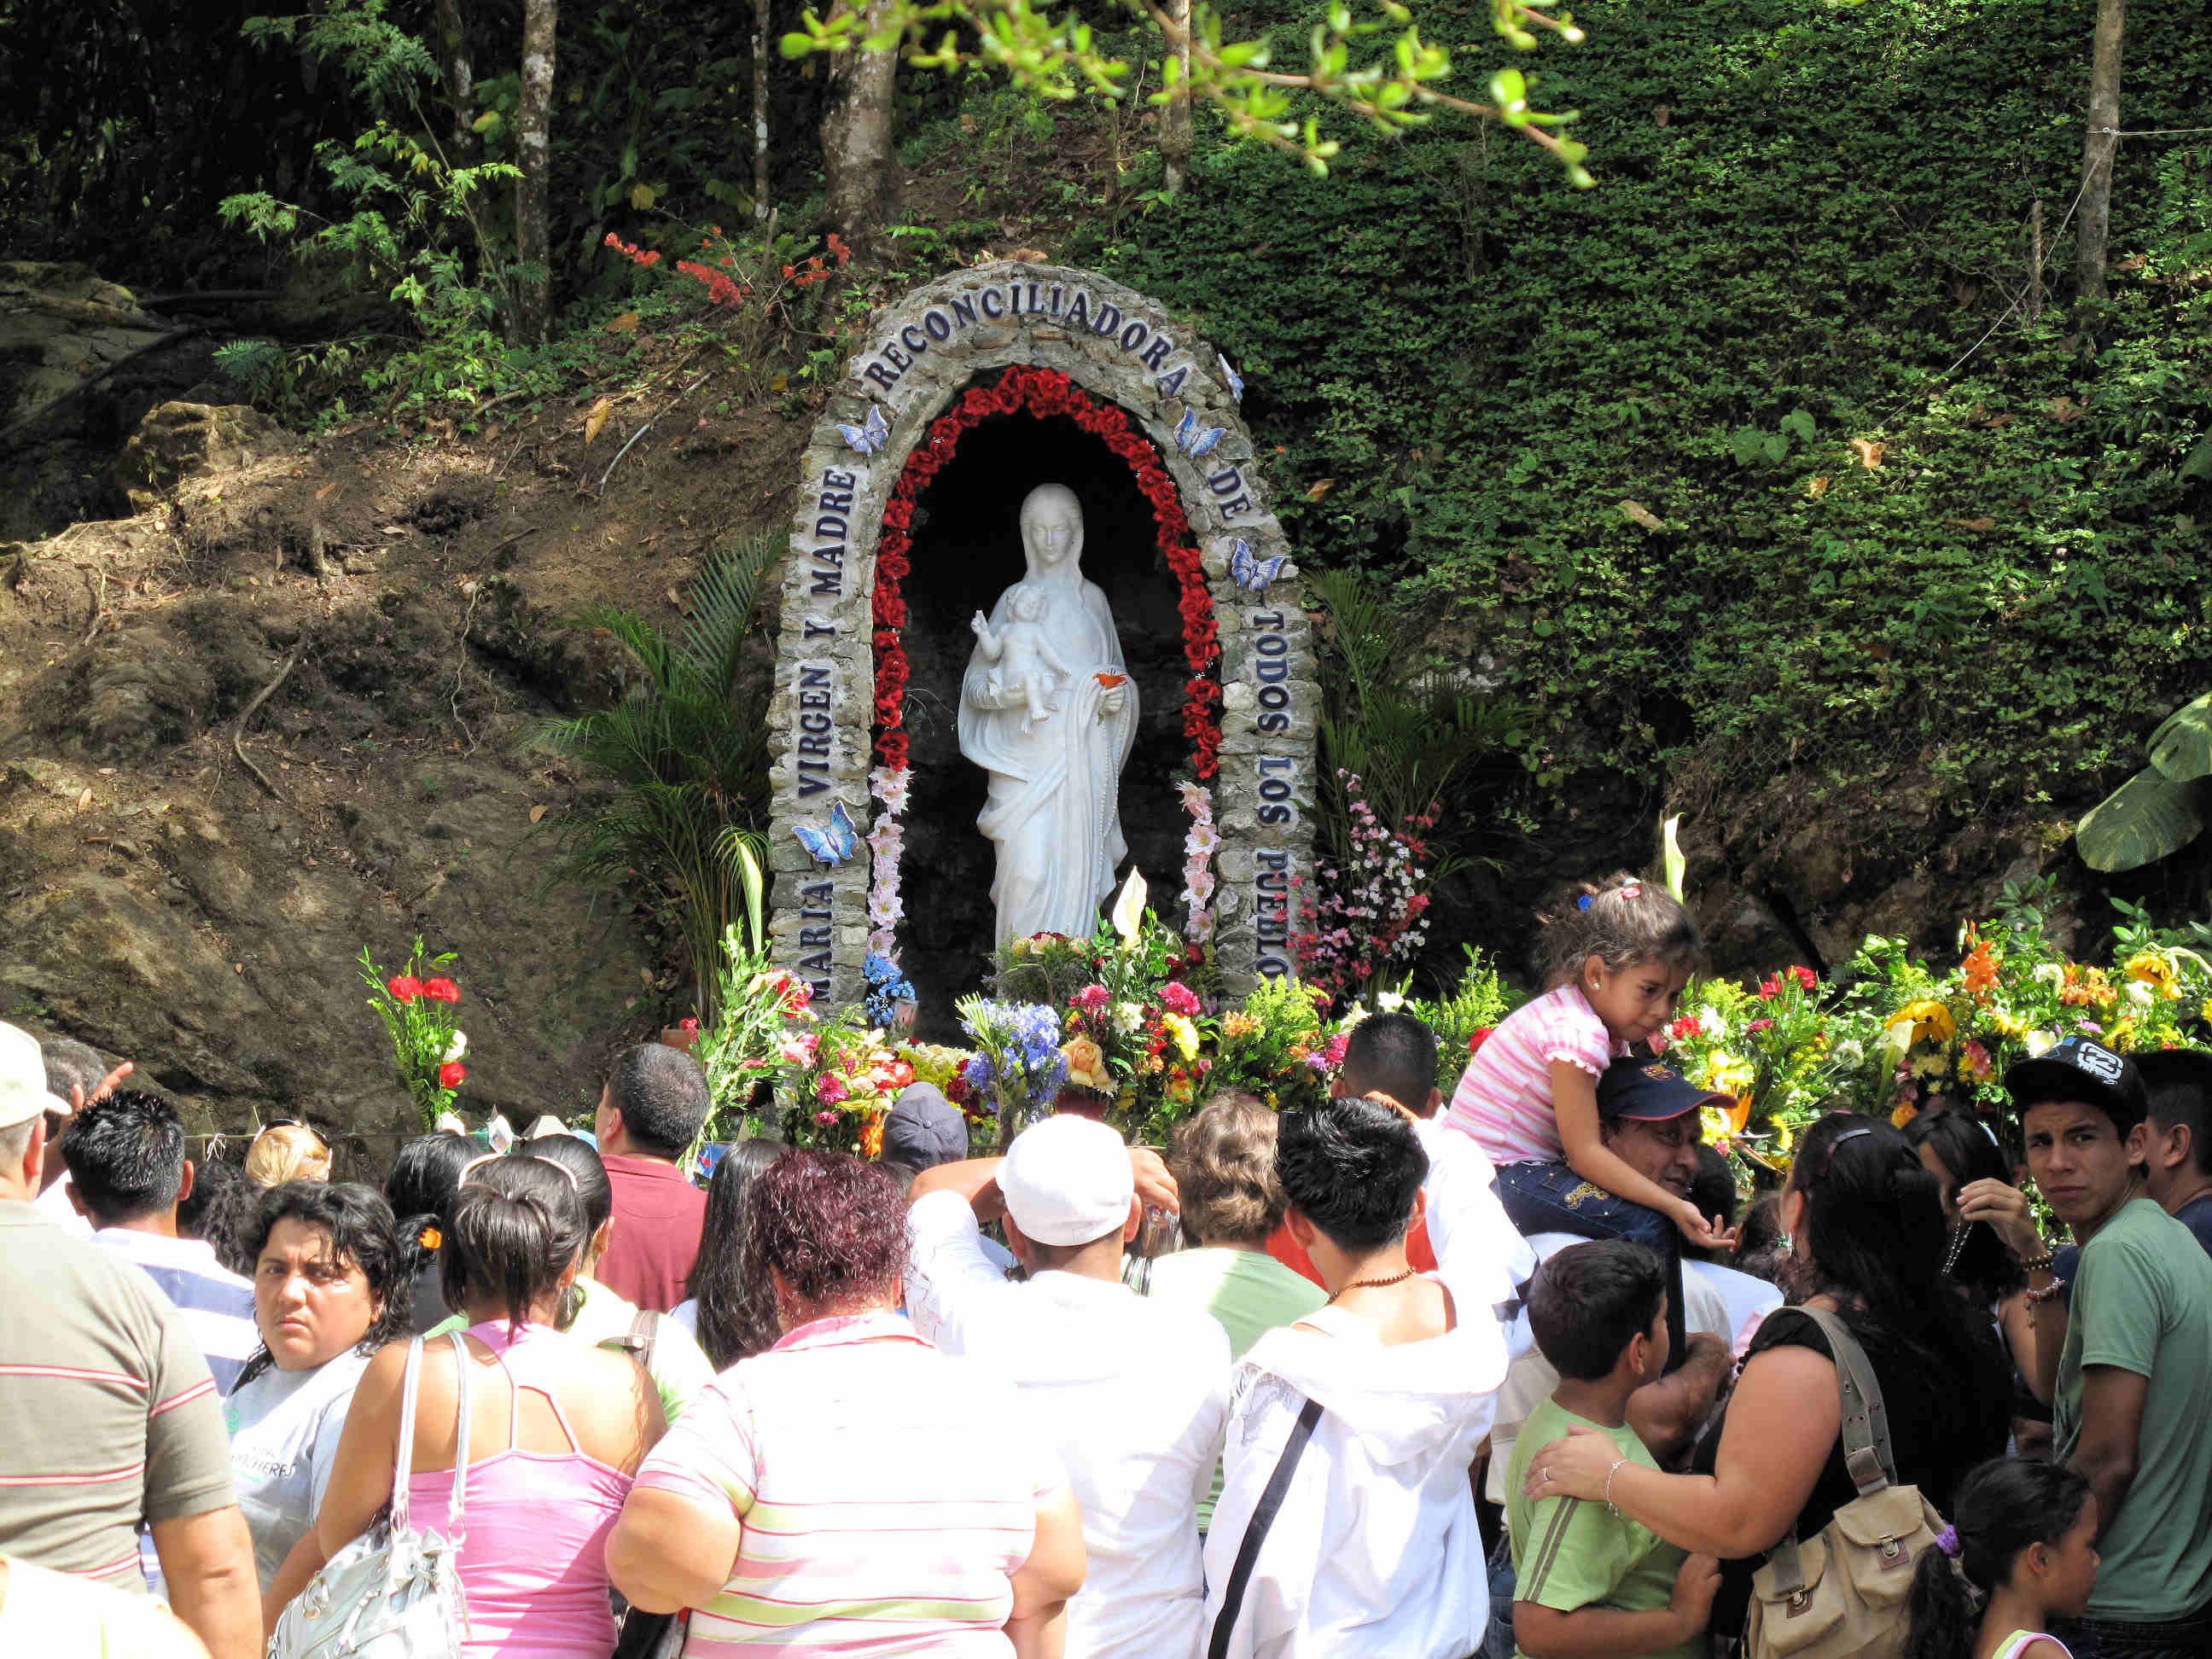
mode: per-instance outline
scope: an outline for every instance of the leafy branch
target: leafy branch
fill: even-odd
[[[1146,101],[1161,106],[1180,96],[1202,97],[1220,112],[1233,132],[1297,155],[1313,172],[1325,175],[1341,146],[1322,135],[1318,113],[1297,120],[1294,95],[1310,93],[1387,133],[1424,124],[1433,111],[1498,122],[1519,131],[1554,157],[1577,187],[1589,187],[1586,146],[1556,130],[1576,118],[1576,112],[1542,112],[1531,106],[1527,78],[1516,68],[1502,68],[1491,76],[1486,104],[1442,89],[1454,70],[1449,52],[1421,40],[1411,9],[1399,0],[1376,0],[1380,17],[1357,18],[1346,0],[1336,0],[1310,37],[1310,65],[1303,73],[1273,70],[1265,40],[1224,41],[1222,15],[1212,7],[1193,6],[1187,23],[1156,0],[1121,0],[1158,33],[1170,49],[1160,67],[1160,88]],[[1099,49],[1091,26],[1068,14],[1054,20],[1024,0],[887,0],[865,8],[853,0],[836,0],[826,19],[810,9],[781,45],[785,55],[898,49],[915,65],[946,70],[988,64],[1036,95],[1065,101],[1086,93],[1112,104],[1130,95],[1129,64]],[[1578,45],[1586,36],[1554,0],[1492,0],[1493,28],[1516,51],[1534,51],[1542,30]],[[933,25],[950,23],[931,45]]]

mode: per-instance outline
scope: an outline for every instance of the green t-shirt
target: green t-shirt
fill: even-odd
[[[675,1424],[693,1396],[714,1379],[714,1370],[692,1335],[678,1322],[664,1313],[658,1322],[650,1373],[662,1403],[666,1423]],[[580,1277],[575,1282],[583,1297],[575,1318],[565,1334],[595,1346],[617,1341],[629,1335],[637,1314],[636,1306],[595,1279]],[[468,1322],[464,1316],[453,1315],[423,1335],[427,1338],[465,1329]]]
[[[1656,1470],[1656,1463],[1632,1427],[1603,1428],[1569,1413],[1547,1396],[1528,1416],[1515,1443],[1507,1481],[1507,1516],[1516,1579],[1515,1599],[1566,1613],[1596,1605],[1625,1612],[1653,1612],[1668,1608],[1686,1552],[1601,1503],[1560,1498],[1531,1500],[1522,1492],[1530,1459],[1539,1449],[1577,1426],[1596,1428],[1611,1437],[1621,1456]],[[1652,1659],[1694,1659],[1703,1643],[1693,1641],[1657,1651]]]
[[[2150,1379],[2138,1437],[2136,1471],[2117,1517],[2107,1521],[2098,1546],[2102,1559],[2086,1616],[2133,1623],[2180,1620],[2212,1600],[2212,1261],[2188,1229],[2146,1197],[2125,1205],[2083,1248],[2072,1288],[2070,1320],[2057,1379],[2055,1456],[2067,1462],[2080,1449],[2084,1368],[2113,1366]]]
[[[1193,1248],[1153,1259],[1144,1282],[1148,1297],[1203,1310],[1221,1323],[1230,1340],[1233,1359],[1240,1359],[1266,1331],[1292,1324],[1327,1304],[1327,1292],[1266,1252],[1226,1248]],[[1218,1465],[1212,1488],[1197,1509],[1200,1532],[1209,1530],[1212,1510],[1223,1488],[1224,1473]]]

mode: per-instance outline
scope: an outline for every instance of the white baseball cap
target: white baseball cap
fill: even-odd
[[[1015,1139],[1003,1162],[998,1179],[1009,1216],[1024,1236],[1038,1243],[1058,1246],[1086,1244],[1125,1227],[1134,1194],[1133,1174],[1125,1145],[1115,1132],[1103,1124],[1075,1115],[1054,1115],[1027,1129]]]
[[[0,1024],[0,1129],[14,1127],[56,1108],[55,1098],[48,1092],[40,1044],[27,1033],[10,1024]]]

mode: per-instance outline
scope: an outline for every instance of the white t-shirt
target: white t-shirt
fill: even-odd
[[[232,1437],[232,1467],[240,1507],[252,1533],[259,1583],[265,1590],[293,1547],[311,1527],[331,1477],[353,1393],[369,1361],[350,1350],[311,1371],[286,1371],[271,1366],[238,1389],[225,1402],[225,1419]]]
[[[1732,1348],[1740,1328],[1755,1312],[1760,1316],[1783,1304],[1782,1291],[1770,1283],[1739,1271],[1695,1261],[1684,1261],[1684,1324],[1686,1335],[1711,1334]],[[1559,1386],[1559,1373],[1534,1347],[1524,1310],[1517,1322],[1523,1340],[1499,1391],[1484,1496],[1492,1503],[1504,1504],[1508,1467],[1521,1426],[1530,1414]],[[1532,1235],[1528,1242],[1541,1260],[1567,1247],[1589,1241],[1568,1233]]]
[[[65,1172],[33,1200],[33,1206],[39,1214],[73,1237],[89,1239],[94,1231],[89,1222],[77,1212],[69,1194],[72,1178]],[[46,1154],[49,1158],[58,1160],[60,1153],[50,1144]]]
[[[1061,1462],[1081,1507],[1090,1568],[1085,1586],[1067,1605],[1066,1659],[1194,1659],[1203,1649],[1204,1586],[1196,1525],[1197,1505],[1210,1490],[1228,1409],[1230,1342],[1218,1320],[1194,1309],[1140,1298],[1126,1286],[1054,1271],[1011,1283],[985,1250],[971,1206],[957,1193],[927,1194],[912,1206],[908,1309],[916,1330],[946,1352],[963,1356],[1014,1385]]]
[[[0,1652],[42,1659],[206,1659],[207,1650],[194,1633],[159,1602],[83,1578],[49,1570],[13,1556],[7,1558],[5,1601],[0,1607]]]

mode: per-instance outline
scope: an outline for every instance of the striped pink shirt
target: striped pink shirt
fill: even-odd
[[[1525,1005],[1507,1018],[1474,1055],[1455,1091],[1449,1114],[1452,1124],[1472,1135],[1495,1164],[1560,1162],[1565,1157],[1553,1101],[1550,1066],[1554,1060],[1570,1062],[1601,1078],[1613,1059],[1630,1054],[1629,1045],[1614,1040],[1579,988],[1570,982]]]
[[[1056,1462],[1029,1430],[1014,1392],[980,1368],[938,1352],[896,1314],[820,1320],[787,1335],[766,1353],[738,1364],[698,1395],[640,1468],[637,1486],[670,1492],[711,1512],[736,1513],[743,1526],[738,1553],[723,1595],[691,1614],[685,1659],[758,1659],[769,1655],[833,1655],[857,1659],[924,1653],[951,1659],[1006,1659],[1012,1650],[1002,1628],[1012,1610],[1011,1574],[1029,1558],[1038,1501],[1066,1484]]]

